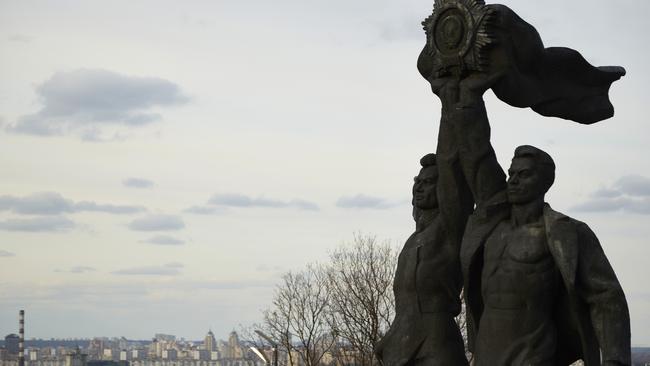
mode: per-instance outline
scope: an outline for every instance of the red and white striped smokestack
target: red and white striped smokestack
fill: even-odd
[[[24,310],[20,310],[19,315],[19,366],[25,366],[24,349],[24,314]]]

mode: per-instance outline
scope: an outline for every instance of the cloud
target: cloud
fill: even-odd
[[[623,193],[631,196],[644,197],[650,197],[650,179],[642,176],[636,175],[629,175],[621,178],[616,182],[615,187]]]
[[[615,189],[611,189],[603,188],[596,191],[592,194],[592,197],[599,198],[613,198],[621,196],[622,194],[621,192]]]
[[[625,176],[616,181],[611,187],[602,188],[591,194],[588,200],[573,207],[573,210],[581,212],[620,212],[646,215],[650,214],[650,179],[642,176],[634,175]]]
[[[372,209],[386,209],[394,207],[400,204],[390,202],[382,198],[362,194],[358,194],[354,196],[344,196],[339,198],[336,203],[336,206],[341,208]]]
[[[90,201],[85,201],[75,202],[65,198],[59,194],[54,192],[41,192],[22,197],[18,197],[9,195],[0,196],[0,211],[10,211],[17,214],[30,215],[59,215],[65,213],[90,212],[100,212],[114,214],[131,214],[145,211],[145,208],[139,206],[100,204]]]
[[[0,210],[7,210],[19,214],[53,215],[57,215],[63,213],[69,213],[73,211],[74,203],[70,200],[66,199],[57,193],[51,192],[45,192],[41,193],[36,193],[29,196],[21,197],[12,196],[8,195],[0,196]]]
[[[68,270],[55,270],[55,272],[64,273],[69,273],[80,274],[97,271],[96,270],[96,269],[92,267],[86,266],[77,266],[73,267]]]
[[[188,288],[194,289],[217,290],[241,290],[253,288],[267,288],[277,286],[277,281],[273,278],[268,278],[264,280],[236,281],[199,281],[189,282],[182,285]]]
[[[7,41],[8,40],[12,42],[23,43],[28,43],[32,42],[33,38],[29,36],[22,34],[12,34],[7,37]]]
[[[185,225],[183,221],[179,216],[171,215],[164,215],[158,214],[156,215],[151,215],[132,221],[128,226],[131,230],[138,231],[175,231],[183,229]]]
[[[123,185],[126,187],[135,188],[151,188],[154,186],[154,182],[150,180],[139,178],[129,178],[123,181]]]
[[[38,217],[26,219],[11,219],[3,221],[0,221],[0,230],[18,232],[57,232],[66,231],[75,227],[75,223],[67,218],[59,216],[48,216],[44,217]]]
[[[267,208],[296,208],[304,210],[316,211],[320,209],[317,204],[307,201],[299,199],[295,199],[288,201],[284,201],[269,199],[263,197],[253,198],[245,195],[234,193],[228,194],[215,194],[209,199],[208,204],[213,205],[220,206],[244,208],[252,208],[256,207]]]
[[[73,206],[74,212],[79,212],[83,211],[90,212],[100,212],[114,214],[130,214],[137,213],[145,211],[145,208],[140,206],[113,205],[109,204],[98,204],[94,202],[83,201],[77,203]]]
[[[198,206],[193,206],[184,210],[184,212],[193,214],[202,215],[214,215],[221,214],[227,211],[227,209],[223,207]]]
[[[170,236],[162,235],[157,235],[159,236],[155,236],[141,242],[158,245],[161,245],[176,246],[185,244],[185,241]]]
[[[619,197],[617,198],[595,198],[575,206],[571,209],[581,212],[612,212],[621,211],[626,213],[643,214],[650,214],[650,199],[636,199],[625,197]]]
[[[161,276],[176,276],[180,274],[180,270],[185,266],[182,263],[173,262],[160,266],[151,266],[137,267],[119,270],[112,272],[112,274],[121,275],[138,275]]]
[[[10,132],[43,136],[64,135],[78,132],[86,139],[91,141],[98,140],[102,127],[107,125],[135,127],[152,123],[161,119],[160,115],[152,111],[152,108],[182,104],[188,101],[176,84],[160,78],[127,76],[110,71],[98,69],[78,69],[73,71],[56,73],[36,88],[36,92],[43,106],[37,113],[23,116],[13,125],[8,127]]]
[[[289,205],[292,206],[305,210],[315,211],[319,210],[319,206],[316,204],[308,201],[297,199],[295,199],[291,201],[290,200]]]
[[[0,305],[15,304],[21,304],[40,305],[46,308],[55,304],[87,306],[103,306],[112,305],[118,309],[124,309],[124,303],[150,305],[153,297],[156,305],[160,303],[159,297],[155,294],[174,292],[178,297],[173,300],[183,303],[187,301],[187,296],[191,296],[199,290],[217,291],[230,290],[234,291],[265,288],[272,289],[277,283],[277,279],[266,276],[256,280],[218,280],[214,279],[202,280],[188,280],[183,278],[180,271],[175,273],[173,268],[162,266],[144,266],[113,271],[112,275],[120,275],[128,277],[128,281],[120,283],[103,283],[100,287],[95,283],[32,283],[27,286],[23,284],[16,284],[5,281],[0,282],[0,293],[10,293],[10,297],[5,296],[0,298]],[[152,277],[156,276],[162,277],[158,281]]]
[[[4,250],[0,250],[0,257],[14,257],[15,255],[15,254]]]

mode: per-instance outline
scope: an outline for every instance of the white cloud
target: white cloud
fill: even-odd
[[[179,216],[171,215],[154,214],[134,220],[127,226],[132,230],[137,231],[175,231],[183,229],[185,225],[183,221]]]
[[[9,219],[4,221],[0,221],[0,230],[18,232],[60,232],[69,230],[75,227],[75,223],[67,218],[60,216],[48,216],[44,217],[39,217],[23,219]]]
[[[383,198],[365,195],[366,194],[358,194],[354,196],[346,196],[340,197],[337,201],[336,205],[341,208],[345,208],[347,209],[351,208],[360,209],[388,209],[399,205],[399,203],[391,202]]]
[[[133,177],[127,179],[123,181],[123,185],[126,187],[135,188],[151,188],[154,186],[154,182],[150,180],[141,178],[133,178]]]
[[[235,193],[229,193],[227,194],[215,194],[209,199],[208,204],[218,206],[245,208],[261,207],[262,208],[296,208],[304,210],[315,211],[319,211],[319,206],[315,203],[300,199],[294,199],[289,201],[285,201],[270,199],[264,197],[252,198],[246,195]]]
[[[177,85],[161,78],[129,76],[102,69],[78,69],[72,71],[55,73],[52,77],[38,86],[36,91],[43,106],[38,112],[21,117],[14,125],[7,127],[12,132],[32,135],[47,136],[78,133],[89,141],[97,140],[101,134],[101,126],[116,125],[135,127],[152,123],[161,119],[160,115],[153,111],[153,107],[168,106],[186,103],[189,99],[184,96]]]
[[[97,270],[93,267],[85,266],[76,266],[74,267],[73,267],[68,270],[55,270],[55,272],[63,272],[77,274],[82,274],[90,272],[94,272]]]
[[[135,275],[158,276],[176,276],[181,273],[180,269],[184,267],[181,263],[174,262],[159,266],[150,266],[136,267],[118,270],[111,273],[118,275]]]
[[[0,250],[0,257],[13,257],[16,255],[13,253],[9,252],[5,250]]]
[[[203,206],[193,206],[184,210],[184,212],[192,214],[201,215],[216,215],[225,213],[228,209],[223,207]]]
[[[636,214],[650,215],[650,179],[643,176],[635,175],[629,175],[619,179],[610,187],[606,188],[602,188],[594,192],[589,199],[573,207],[573,210],[581,212],[620,212]]]
[[[159,236],[155,236],[143,241],[145,243],[153,244],[158,245],[163,245],[176,246],[185,244],[185,241],[178,239],[177,238],[165,235],[157,235]]]
[[[59,194],[54,192],[41,192],[22,197],[8,195],[0,196],[0,211],[10,211],[17,214],[30,215],[58,215],[64,213],[89,212],[99,212],[113,214],[131,214],[145,211],[145,207],[126,205],[100,204],[90,201],[85,201],[75,202],[65,198]]]

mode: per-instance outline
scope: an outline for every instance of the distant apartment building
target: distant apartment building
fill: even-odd
[[[210,360],[210,351],[201,349],[197,349],[192,351],[192,359],[194,360],[201,361],[205,361]]]
[[[18,355],[19,353],[19,347],[20,337],[16,334],[10,334],[5,337],[5,348],[8,354],[11,355]]]
[[[143,360],[147,358],[148,354],[147,350],[143,349],[132,349],[131,352],[131,360]]]
[[[178,359],[178,353],[176,349],[166,349],[162,351],[162,359],[164,360],[168,360],[173,361]]]

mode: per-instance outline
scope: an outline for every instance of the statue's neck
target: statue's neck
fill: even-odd
[[[511,212],[511,223],[515,226],[520,226],[536,222],[538,222],[543,214],[544,204],[544,196],[527,203],[523,204],[513,204]]]
[[[417,209],[417,212],[415,216],[416,226],[416,231],[422,231],[432,223],[436,218],[439,214],[439,209],[437,208],[427,210]]]

